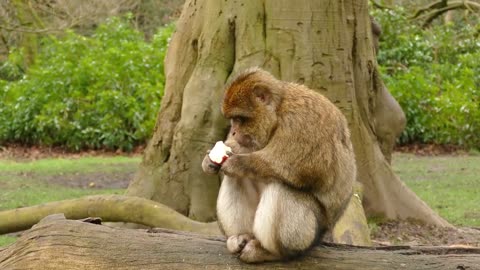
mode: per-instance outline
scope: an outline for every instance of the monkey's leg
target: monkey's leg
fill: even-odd
[[[262,194],[255,217],[253,229],[256,240],[252,240],[245,246],[240,255],[240,259],[250,263],[283,259],[297,255],[308,249],[314,244],[324,231],[321,218],[321,209],[318,202],[314,198],[312,194],[295,190],[280,183],[272,183],[265,188]]]
[[[238,179],[226,176],[225,176],[221,185],[217,201],[217,214],[219,226],[224,232],[227,238],[227,249],[232,253],[239,253],[244,247],[253,237],[253,222],[260,195],[259,192],[261,192],[255,184],[248,179]]]

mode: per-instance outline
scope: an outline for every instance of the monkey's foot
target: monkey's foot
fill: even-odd
[[[253,236],[250,234],[242,234],[238,235],[234,235],[230,236],[227,240],[227,248],[230,252],[234,254],[242,251],[249,241],[253,239]]]
[[[261,262],[279,260],[280,256],[271,253],[262,247],[259,241],[255,239],[254,239],[250,241],[249,241],[242,251],[239,258],[243,261],[247,263],[257,263]]]

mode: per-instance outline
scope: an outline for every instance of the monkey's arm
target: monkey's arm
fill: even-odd
[[[295,162],[290,163],[281,161],[281,157],[270,156],[266,151],[261,150],[259,151],[247,154],[235,154],[228,159],[222,164],[221,169],[225,175],[240,178],[261,179],[264,181],[280,181],[297,188],[307,188],[312,186],[312,181],[307,177],[302,177],[301,173],[304,169],[303,166]]]

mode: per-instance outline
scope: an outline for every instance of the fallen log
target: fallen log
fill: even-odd
[[[40,269],[91,270],[114,269],[118,270],[143,269],[290,269],[460,269],[480,269],[480,248],[416,247],[401,246],[378,248],[357,247],[335,244],[324,244],[313,249],[304,256],[290,261],[250,265],[243,263],[227,252],[223,237],[215,237],[163,229],[141,230],[114,228],[78,221],[67,220],[61,215],[54,215],[44,219],[27,232],[15,243],[0,250],[0,269],[6,270],[23,269]]]

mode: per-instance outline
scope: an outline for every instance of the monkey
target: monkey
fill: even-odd
[[[352,194],[356,173],[355,159],[347,122],[341,111],[325,97],[302,85],[279,80],[269,73],[257,67],[248,69],[238,75],[226,86],[221,108],[222,114],[230,121],[231,127],[224,144],[232,148],[232,154],[221,164],[216,164],[211,161],[207,154],[202,162],[204,172],[213,174],[221,172],[224,176],[217,200],[217,215],[219,227],[227,238],[227,248],[230,253],[237,254],[242,261],[249,263],[289,259],[301,255],[315,245],[336,222],[343,212]]]

